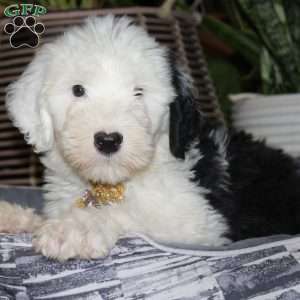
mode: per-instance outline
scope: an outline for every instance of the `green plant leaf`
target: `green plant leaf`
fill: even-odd
[[[283,92],[295,92],[300,91],[299,80],[300,82],[300,61],[298,51],[299,51],[293,40],[288,23],[285,9],[281,0],[238,0],[239,3],[244,12],[250,19],[255,28],[268,51],[273,61],[273,66],[268,70],[274,70],[271,72],[272,76],[273,84],[277,84],[280,86],[272,88],[275,90],[288,89]],[[279,82],[279,80],[284,80],[284,82]],[[261,69],[265,72],[264,67]],[[262,75],[265,76],[266,72]]]
[[[230,123],[231,107],[231,103],[228,97],[229,94],[233,94],[240,93],[242,90],[241,74],[240,73],[236,66],[231,63],[226,59],[215,57],[207,56],[207,60],[209,72],[212,79],[215,84],[217,94],[221,108],[225,116],[226,120]]]
[[[234,49],[252,65],[259,65],[260,49],[260,45],[254,42],[254,40],[246,35],[242,32],[225,23],[218,20],[210,16],[206,16],[203,21],[202,28],[211,32],[229,45]]]

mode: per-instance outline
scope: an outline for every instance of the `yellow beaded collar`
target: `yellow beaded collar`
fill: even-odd
[[[122,201],[124,197],[125,188],[123,184],[119,183],[115,185],[109,184],[95,183],[91,182],[91,189],[84,192],[83,196],[76,200],[75,206],[79,208],[84,208],[90,206],[98,207],[104,205],[112,203],[118,203]]]

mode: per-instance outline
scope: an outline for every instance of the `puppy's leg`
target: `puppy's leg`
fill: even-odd
[[[42,218],[34,213],[34,210],[30,208],[24,208],[20,206],[15,204],[11,204],[5,201],[0,201],[0,233],[19,233],[26,232],[31,233],[37,228],[41,225]]]
[[[49,219],[35,232],[33,242],[35,249],[44,255],[55,259],[64,260],[76,257],[86,259],[104,257],[114,245],[119,237],[124,232],[124,228],[119,222],[122,217],[118,218],[118,211],[113,213],[114,207],[102,208],[104,209],[91,208],[79,209],[73,207],[69,213],[55,219]]]

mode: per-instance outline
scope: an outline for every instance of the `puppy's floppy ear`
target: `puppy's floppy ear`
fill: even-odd
[[[174,101],[170,105],[169,135],[170,151],[175,157],[184,159],[186,150],[187,150],[190,144],[196,136],[198,129],[199,131],[200,114],[197,110],[195,104],[195,97],[191,78],[182,71],[171,58],[170,63],[172,78],[172,82],[176,95]]]
[[[44,152],[50,149],[53,141],[53,131],[51,119],[46,109],[46,105],[43,93],[43,86],[46,70],[46,64],[49,58],[45,48],[39,51],[24,72],[17,81],[11,84],[7,89],[6,106],[15,126],[17,126],[24,135],[27,142],[35,146],[35,152]]]

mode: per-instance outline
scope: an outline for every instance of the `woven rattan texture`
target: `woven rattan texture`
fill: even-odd
[[[198,37],[196,24],[192,17],[174,12],[170,18],[166,19],[162,19],[158,17],[158,9],[148,8],[132,8],[125,9],[82,11],[62,12],[56,13],[53,12],[38,18],[38,21],[43,23],[46,29],[41,38],[40,45],[49,42],[59,34],[64,31],[67,26],[81,23],[85,17],[93,15],[102,15],[110,13],[117,15],[128,15],[135,19],[137,23],[141,25],[162,44],[168,47],[174,51],[179,61],[193,77],[195,81],[195,86],[199,93],[199,107],[204,113],[213,118],[220,118],[221,114],[218,107],[214,89],[208,75],[206,64]],[[9,41],[9,36],[3,32],[3,27],[10,20],[7,18],[3,18],[0,23],[1,27],[0,42],[0,184],[19,185],[41,185],[43,168],[39,163],[37,156],[33,153],[32,148],[25,143],[22,135],[12,125],[7,115],[5,108],[5,90],[8,84],[17,79],[31,59],[36,49],[25,47],[15,49],[10,46]]]

